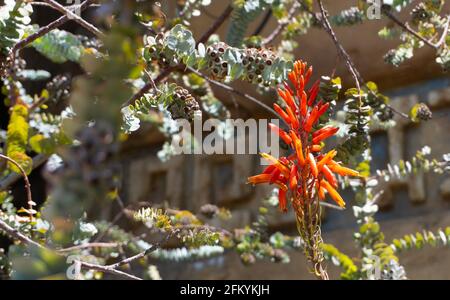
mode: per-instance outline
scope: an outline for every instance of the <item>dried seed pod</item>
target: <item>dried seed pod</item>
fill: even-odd
[[[200,213],[208,218],[212,218],[214,215],[218,214],[219,210],[219,209],[216,205],[208,204],[204,204],[200,209]]]
[[[412,9],[411,14],[413,23],[416,24],[417,24],[422,21],[428,21],[432,16],[432,15],[426,8],[425,4],[423,3],[419,3],[416,7]]]
[[[172,103],[168,107],[168,109],[171,114],[173,119],[184,119],[193,120],[196,114],[200,113],[200,108],[198,103],[194,97],[189,93],[189,91],[181,87],[177,87],[173,94],[173,99]]]
[[[417,107],[417,117],[419,120],[426,121],[432,119],[432,113],[428,106],[424,103],[419,103]]]
[[[222,42],[217,43],[213,44],[207,48],[207,52],[210,56],[207,56],[208,62],[208,69],[209,75],[213,80],[223,81],[226,77],[228,73],[228,62],[223,59],[223,55],[229,47],[228,45]]]
[[[55,103],[66,100],[70,94],[71,83],[71,79],[70,75],[67,75],[61,74],[54,77],[53,77],[51,81],[50,81],[46,84],[46,88],[49,93],[49,99],[55,102]]]

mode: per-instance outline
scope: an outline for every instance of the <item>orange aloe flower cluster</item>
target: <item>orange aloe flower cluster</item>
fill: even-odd
[[[306,205],[310,205],[316,199],[323,201],[327,192],[340,207],[345,207],[345,202],[337,191],[338,184],[335,174],[343,176],[360,176],[357,171],[347,168],[334,160],[338,151],[332,150],[326,153],[321,152],[324,140],[336,134],[339,128],[328,125],[316,130],[314,126],[318,124],[319,118],[329,109],[329,104],[322,101],[317,101],[320,81],[316,81],[306,93],[305,88],[312,75],[312,67],[307,68],[307,63],[300,61],[296,61],[293,70],[287,75],[292,86],[284,81],[284,88],[278,89],[278,93],[286,105],[284,109],[275,103],[274,108],[281,118],[289,126],[289,131],[284,130],[273,124],[269,125],[292,150],[292,154],[287,157],[276,158],[266,153],[261,153],[262,157],[269,161],[270,165],[260,174],[248,178],[248,182],[254,184],[268,183],[276,185],[279,189],[279,208],[286,213],[288,204],[287,199],[291,199],[293,207],[297,211]]]

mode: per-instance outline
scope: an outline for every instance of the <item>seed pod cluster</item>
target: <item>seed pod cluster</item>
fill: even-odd
[[[431,119],[432,119],[432,113],[429,107],[424,103],[419,103],[417,106],[417,118],[422,121],[427,121]]]
[[[46,89],[49,93],[49,98],[56,103],[66,100],[69,97],[70,93],[71,81],[70,76],[61,74],[54,77],[53,77],[51,81],[49,81],[46,85]]]
[[[226,50],[229,46],[223,42],[219,42],[213,44],[207,48],[206,54],[206,58],[208,62],[207,69],[208,74],[209,72],[209,77],[215,80],[220,81],[226,80],[225,79],[228,74],[228,68],[229,64],[223,57]]]
[[[148,61],[157,61],[160,67],[165,68],[171,66],[175,66],[182,62],[177,59],[177,54],[172,50],[165,46],[165,34],[159,33],[155,38],[155,42],[147,45],[144,49],[144,58]]]
[[[212,218],[213,217],[219,213],[219,209],[216,205],[210,204],[204,204],[200,209],[200,213],[208,218]]]
[[[411,13],[412,21],[414,24],[418,24],[420,22],[429,21],[431,18],[432,17],[432,13],[428,11],[424,3],[419,3],[416,7],[412,9]]]
[[[242,63],[245,68],[244,79],[252,83],[257,84],[261,84],[267,86],[272,82],[264,79],[264,72],[270,72],[271,67],[274,63],[277,57],[273,51],[266,49],[246,48],[244,52],[242,59]]]
[[[1,65],[0,67],[1,73],[1,77],[5,77],[9,75],[10,74],[16,74],[20,72],[26,68],[26,61],[22,59],[19,57],[17,57],[13,60],[11,56],[3,57],[2,58],[0,54],[0,61]]]
[[[197,114],[201,113],[199,105],[195,98],[190,94],[188,90],[178,86],[175,89],[172,102],[169,104],[168,109],[171,114],[173,119],[184,119],[193,120]]]
[[[380,111],[379,115],[378,113],[378,117],[381,121],[385,122],[390,120],[394,117],[394,113],[392,109],[388,106],[385,106],[385,109]]]
[[[101,40],[94,38],[88,37],[84,35],[77,35],[77,37],[80,41],[82,44],[84,48],[92,48],[98,50],[101,48],[102,44]]]
[[[365,99],[365,104],[367,105],[372,109],[374,114],[382,121],[387,121],[393,118],[393,112],[391,108],[387,105],[388,103],[388,98],[380,93],[377,93],[370,91]]]

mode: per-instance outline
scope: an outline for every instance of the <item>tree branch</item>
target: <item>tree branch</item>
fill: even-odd
[[[200,38],[197,43],[198,44],[207,42],[210,36],[217,31],[217,30],[225,21],[230,15],[233,9],[232,5],[228,5],[227,7],[217,19],[214,23]]]
[[[187,67],[188,70],[193,73],[203,78],[210,83],[225,90],[229,91],[235,94],[253,102],[260,106],[267,111],[276,116],[278,116],[278,114],[271,108],[267,105],[263,103],[259,100],[248,94],[239,91],[230,86],[220,82],[211,79],[207,76],[198,71],[191,67]]]
[[[23,177],[22,175],[14,172],[8,175],[0,180],[0,191],[4,191],[7,189],[16,182]],[[34,169],[38,167],[44,163],[48,158],[48,156],[42,154],[36,155],[38,156],[33,157],[33,169]]]
[[[267,25],[269,21],[271,16],[272,16],[272,11],[270,8],[266,13],[264,17],[261,22],[255,30],[253,34],[253,36],[259,35],[264,29]]]
[[[152,81],[148,82],[135,94],[122,105],[122,108],[132,104],[137,100],[141,98],[143,95],[156,86],[159,82],[163,81],[169,74],[181,66],[176,66],[167,68],[162,72],[159,75],[152,83]],[[233,9],[231,5],[229,5],[210,28],[201,36],[197,43],[197,45],[200,43],[205,43],[209,38],[225,21],[231,13]]]
[[[30,223],[33,219],[33,206],[37,204],[32,200],[31,187],[28,177],[26,173],[20,164],[13,159],[9,157],[2,154],[0,154],[0,158],[1,158],[8,161],[16,166],[19,170],[25,182],[25,186],[27,197],[27,203],[29,207],[29,211]]]
[[[60,12],[64,15],[66,16],[70,19],[72,19],[86,29],[95,35],[100,36],[100,37],[104,35],[102,31],[101,31],[93,25],[83,19],[79,16],[57,2],[53,0],[42,0],[46,3],[51,7]]]
[[[117,243],[109,243],[96,242],[92,243],[88,243],[79,245],[72,246],[67,248],[59,249],[56,251],[60,253],[75,251],[75,250],[79,250],[91,248],[112,248],[117,247],[120,245]]]
[[[434,44],[417,33],[417,32],[410,28],[408,24],[402,22],[393,14],[389,11],[389,9],[382,7],[382,12],[390,19],[405,31],[409,33],[425,43],[428,46],[435,50],[439,47],[438,46]]]
[[[41,27],[38,31],[28,36],[17,43],[13,48],[11,52],[14,53],[19,50],[20,50],[40,37],[44,35],[62,25],[71,20],[68,15],[65,15],[61,17],[45,26]],[[85,0],[79,7],[80,11],[81,11],[87,8],[97,0]]]
[[[268,37],[263,40],[262,45],[263,46],[265,46],[273,42],[277,37],[285,28],[289,23],[291,18],[293,18],[295,13],[300,6],[299,2],[294,2],[292,6],[289,11],[285,21],[280,22],[277,27]]]

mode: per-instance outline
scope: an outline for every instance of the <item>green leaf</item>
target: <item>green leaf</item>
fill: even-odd
[[[56,63],[63,63],[67,61],[79,62],[81,56],[84,51],[82,44],[78,37],[69,32],[61,30],[56,29],[52,31],[34,41],[31,45],[34,48],[43,55],[52,61]]]

